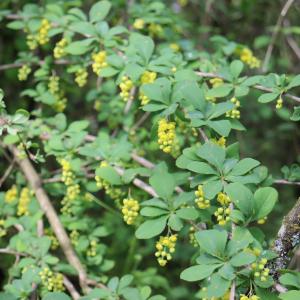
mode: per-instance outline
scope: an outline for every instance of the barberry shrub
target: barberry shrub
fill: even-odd
[[[0,4],[3,32],[12,36],[10,46],[17,46],[16,59],[0,66],[0,71],[5,71],[7,82],[1,81],[0,118],[1,150],[0,237],[1,299],[86,300],[99,299],[156,300],[171,299],[300,300],[300,273],[288,267],[299,240],[300,205],[297,201],[283,221],[278,235],[266,236],[269,213],[279,207],[276,183],[294,184],[299,176],[299,167],[283,168],[285,179],[275,180],[257,154],[253,158],[245,156],[242,138],[253,124],[243,124],[244,118],[268,105],[270,113],[284,115],[284,128],[295,128],[292,123],[300,120],[300,100],[296,95],[300,80],[300,75],[261,74],[261,62],[247,46],[220,36],[213,36],[206,48],[199,49],[193,37],[189,40],[186,32],[196,25],[184,13],[189,1],[102,1],[42,1],[43,4],[9,1]],[[251,100],[253,109],[246,106]]]

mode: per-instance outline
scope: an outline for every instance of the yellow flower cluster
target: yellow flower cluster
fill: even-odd
[[[132,225],[137,217],[140,207],[138,201],[133,199],[134,198],[127,198],[123,200],[122,212],[124,220],[128,225]]]
[[[84,68],[80,68],[75,74],[75,82],[77,83],[79,87],[82,87],[86,85],[87,81],[88,73],[86,69]]]
[[[100,73],[101,69],[102,69],[108,66],[107,62],[106,61],[106,55],[107,57],[106,51],[100,51],[100,52],[92,54],[93,63],[92,66],[93,72],[97,74],[99,77]]]
[[[158,36],[156,37],[158,37],[162,36],[163,32],[163,29],[161,25],[153,23],[151,23],[148,27],[149,32],[152,37]]]
[[[67,186],[72,184],[75,178],[75,176],[71,168],[71,164],[68,160],[64,159],[61,159],[59,162],[62,167],[62,180]]]
[[[161,119],[159,122],[158,127],[158,144],[160,145],[160,149],[162,149],[162,151],[166,153],[170,153],[172,149],[172,147],[174,143],[175,135],[176,137],[175,131],[176,123],[174,122],[169,122],[165,119]]]
[[[50,237],[51,243],[51,248],[52,250],[56,250],[59,246],[59,244],[58,240],[51,229],[47,228],[45,230],[45,234],[49,239]]]
[[[224,84],[224,83],[223,79],[219,78],[215,77],[217,78],[213,78],[209,80],[209,81],[213,88],[219,87],[220,86]]]
[[[87,256],[92,257],[96,256],[96,250],[97,244],[97,240],[94,239],[90,241],[90,245],[88,250],[87,251]]]
[[[179,52],[180,50],[180,46],[176,43],[172,43],[168,46],[175,52]]]
[[[146,84],[154,82],[155,78],[156,80],[157,74],[156,72],[145,71],[142,75],[140,80],[142,84]]]
[[[137,20],[136,18],[133,24],[133,28],[139,30],[143,29],[145,25],[145,21],[143,19],[139,18]]]
[[[26,39],[26,43],[30,50],[35,50],[37,48],[38,44],[37,40],[35,35],[31,34],[30,34],[28,35],[27,35]]]
[[[63,91],[59,91],[61,92],[55,95],[56,101],[53,105],[53,107],[55,110],[55,111],[59,112],[63,112],[65,110],[67,103],[67,99],[68,98],[64,97],[64,93]]]
[[[189,242],[195,247],[199,246],[198,245],[198,243],[195,237],[195,231],[196,231],[194,226],[191,226],[189,229]]]
[[[140,80],[141,82],[141,84],[146,84],[153,83],[157,76],[157,73],[155,72],[145,71],[142,75]],[[142,105],[144,105],[148,104],[149,100],[149,99],[141,90],[139,93],[139,98],[141,102]]]
[[[267,260],[266,258],[262,258],[258,263],[253,263],[251,264],[251,268],[254,272],[254,276],[257,278],[259,277],[262,282],[267,281],[268,276],[270,271],[268,267],[267,269],[265,266],[267,264]]]
[[[58,59],[66,55],[65,47],[67,46],[68,42],[66,38],[62,38],[61,40],[57,42],[54,48],[53,53],[54,58]]]
[[[240,117],[240,113],[239,109],[240,105],[240,101],[235,97],[234,97],[230,100],[235,106],[236,107],[231,110],[232,111],[226,112],[226,117],[235,118],[239,119]]]
[[[261,300],[259,299],[261,298],[256,295],[247,296],[243,294],[240,295],[240,300]]]
[[[50,27],[51,29],[51,25],[50,23],[47,19],[43,19],[40,26],[37,38],[38,43],[41,45],[42,45],[46,44],[49,40],[48,34]]]
[[[76,230],[72,230],[70,234],[71,243],[75,246],[78,244],[79,234],[80,233]]]
[[[71,212],[71,205],[72,203],[80,193],[80,187],[79,185],[75,183],[75,176],[72,170],[71,165],[69,161],[65,159],[61,159],[59,162],[62,167],[62,180],[66,186],[67,188],[66,194],[63,199],[62,201],[62,205],[61,212],[66,214],[70,214]]]
[[[214,144],[218,145],[223,148],[227,147],[226,146],[226,138],[222,136],[223,137],[221,137],[218,139],[211,139],[211,140]]]
[[[241,61],[247,64],[251,68],[259,68],[261,63],[259,59],[258,59],[254,56],[252,51],[248,48],[243,48],[240,52],[239,56],[240,56]]]
[[[5,225],[5,221],[4,219],[0,219],[0,238],[6,235],[7,232],[4,226]]]
[[[175,233],[174,235],[168,236],[160,236],[160,238],[158,242],[157,241],[156,246],[157,252],[156,250],[155,255],[157,258],[158,262],[160,266],[165,266],[169,260],[170,261],[172,258],[172,253],[174,253],[177,239],[177,235]]]
[[[22,67],[18,69],[18,77],[19,81],[23,81],[27,80],[28,76],[31,72],[31,69],[29,65],[25,64],[23,65],[22,66]]]
[[[4,199],[6,203],[10,203],[14,202],[17,198],[18,194],[18,190],[16,185],[13,185],[10,189],[6,191]]]
[[[58,91],[59,93],[59,77],[54,75],[53,75],[49,77],[48,88],[51,94],[52,93],[54,96]]]
[[[217,209],[214,214],[217,219],[219,225],[223,226],[227,225],[225,224],[230,221],[230,216],[231,210],[229,207],[229,206],[231,202],[230,198],[224,193],[220,192],[219,194],[218,192],[217,200],[222,206]]]
[[[21,190],[18,206],[17,211],[17,215],[20,216],[24,215],[28,215],[29,213],[28,207],[30,202],[31,197],[29,188],[26,187]]]
[[[266,223],[267,217],[266,215],[265,217],[258,220],[257,223],[257,224],[262,225]]]
[[[121,89],[120,95],[121,97],[125,102],[132,98],[132,96],[130,94],[131,90],[133,87],[134,86],[132,80],[127,77],[128,76],[123,76],[119,85],[120,91]]]
[[[56,273],[52,271],[47,267],[46,267],[41,271],[39,273],[40,277],[42,281],[43,286],[47,288],[48,291],[64,291],[63,279],[63,275],[60,273]]]
[[[276,109],[278,109],[282,108],[283,102],[282,96],[281,98],[280,96],[277,100],[276,105]]]
[[[202,185],[198,185],[196,192],[195,190],[195,195],[196,197],[195,202],[200,209],[205,209],[210,207],[210,202],[209,200],[204,198],[203,186]]]

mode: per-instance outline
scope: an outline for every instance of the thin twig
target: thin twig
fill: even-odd
[[[5,254],[9,254],[17,256],[28,256],[28,254],[20,252],[7,248],[1,248],[0,251],[0,253]]]
[[[299,60],[300,58],[300,49],[297,42],[294,39],[292,34],[291,33],[287,33],[286,38],[288,44],[293,51],[297,57]],[[287,28],[290,26],[290,23],[288,19],[285,19],[283,22],[284,27]]]
[[[76,289],[71,281],[64,275],[63,276],[63,281],[64,285],[68,291],[71,295],[73,300],[76,300],[80,298],[80,295]]]
[[[194,73],[196,73],[196,75],[207,78],[219,78],[224,79],[224,77],[218,74],[212,73],[210,73],[199,71]],[[265,87],[260,85],[253,85],[252,87],[258,90],[260,90],[266,92],[272,92],[274,91],[270,88]],[[298,97],[288,93],[285,93],[284,96],[293,100],[300,103],[300,97]]]
[[[273,32],[270,43],[268,46],[264,60],[262,66],[262,71],[265,72],[266,72],[269,61],[271,57],[274,46],[276,39],[281,27],[283,21],[287,13],[294,1],[295,0],[288,0],[283,7],[277,20],[274,31]]]
[[[202,137],[205,142],[208,142],[209,140],[203,129],[199,128],[199,131]]]
[[[235,300],[235,289],[236,285],[235,287],[235,281],[232,281],[232,283],[230,291],[230,295],[229,300]]]
[[[136,87],[134,87],[130,90],[130,94],[129,99],[126,103],[124,110],[124,113],[125,115],[129,113],[127,112],[129,112],[132,105],[134,101],[135,91],[136,93]]]
[[[2,177],[0,179],[0,188],[2,185],[10,174],[13,169],[15,162],[14,158],[13,160],[10,164],[8,168],[6,170]]]
[[[133,126],[131,130],[134,131],[142,125],[151,114],[150,112],[145,112],[142,116]]]
[[[41,65],[45,64],[45,61],[43,60],[41,60],[37,62],[22,62],[6,64],[4,65],[0,65],[0,71],[1,71],[9,69],[22,67],[22,66],[27,64],[36,65]],[[57,60],[53,62],[54,64],[61,65],[69,64],[71,62],[64,60]]]
[[[294,182],[283,179],[276,179],[278,180],[274,180],[275,185],[276,184],[289,185],[299,185],[300,187],[300,182]]]

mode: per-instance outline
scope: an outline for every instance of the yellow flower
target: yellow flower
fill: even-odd
[[[59,42],[57,42],[53,51],[54,58],[58,59],[66,55],[65,47],[66,47],[68,42],[66,38],[62,38]]]
[[[135,20],[133,24],[133,26],[134,28],[139,30],[143,29],[145,25],[145,21],[143,19],[139,18]]]
[[[211,83],[211,84],[213,88],[218,87],[224,84],[224,83],[223,79],[219,78],[213,78],[208,81]]]
[[[248,48],[243,48],[240,52],[240,57],[241,61],[242,61],[248,65],[249,65],[250,68],[259,68],[261,63],[259,59],[258,59],[254,56],[252,51]]]
[[[235,97],[234,97],[230,100],[235,106],[231,111],[227,112],[226,113],[226,117],[235,118],[239,119],[240,117],[240,113],[239,109],[240,105],[240,101]]]
[[[134,86],[132,80],[127,77],[128,76],[123,76],[120,84],[119,85],[119,86],[121,90],[120,95],[121,97],[125,102],[132,98],[132,96],[130,94],[131,90],[133,87]]]
[[[138,201],[133,199],[134,198],[127,198],[123,200],[122,212],[124,220],[128,225],[132,225],[137,217],[140,207]]]
[[[176,124],[175,122],[169,122],[165,119],[161,119],[159,122],[158,127],[158,144],[160,145],[160,149],[166,153],[170,153],[172,149],[173,143],[174,145],[174,140],[176,136],[175,130]]]
[[[18,191],[17,186],[15,185],[13,185],[10,189],[6,191],[5,195],[5,199],[4,197],[6,203],[11,203],[17,199]]]
[[[31,72],[31,69],[29,65],[25,64],[20,68],[19,67],[18,73],[18,77],[19,81],[23,81],[27,80],[28,76]]]
[[[5,223],[5,220],[4,219],[0,219],[0,238],[6,235],[7,233],[7,231],[5,227],[4,228]]]
[[[92,56],[93,61],[92,68],[94,72],[95,73],[99,76],[100,75],[100,71],[104,68],[108,66],[107,61],[106,63],[106,58],[107,56],[106,51],[101,51],[97,53],[94,53]]]
[[[63,282],[63,275],[60,273],[56,273],[52,271],[47,267],[45,267],[39,274],[40,277],[43,285],[49,291],[63,291],[65,290]]]
[[[177,234],[173,234],[175,235],[165,236],[160,236],[159,240],[156,244],[156,248],[157,250],[155,253],[155,255],[160,266],[165,266],[169,260],[170,261],[172,259],[172,255],[175,251],[175,249],[177,238]]]
[[[278,109],[282,108],[283,102],[282,96],[281,98],[280,96],[277,100],[276,105],[276,109]]]
[[[179,52],[180,50],[180,46],[176,43],[172,43],[168,46],[175,52]]]
[[[161,25],[153,23],[151,23],[148,27],[149,32],[151,36],[158,36],[158,37],[162,35],[163,31],[163,29]]]
[[[37,40],[40,45],[44,45],[45,44],[49,41],[48,33],[51,27],[51,26],[50,22],[46,19],[43,19],[40,26],[37,38]]]
[[[21,190],[18,206],[17,213],[18,216],[26,215],[30,214],[29,213],[28,207],[30,202],[31,197],[30,194],[30,190],[26,187]]]
[[[196,197],[195,202],[200,209],[205,209],[210,207],[210,202],[209,200],[204,198],[203,186],[202,185],[198,185],[197,191],[195,191],[195,195]]]
[[[79,85],[77,86],[82,87],[86,85],[87,81],[88,73],[85,68],[80,68],[75,74],[75,82]]]
[[[142,74],[141,79],[141,83],[144,84],[153,83],[157,76],[157,73],[155,72],[146,71]]]
[[[48,90],[49,88],[50,93],[55,94],[58,92],[59,92],[59,77],[54,75],[52,76],[50,76],[48,86]]]

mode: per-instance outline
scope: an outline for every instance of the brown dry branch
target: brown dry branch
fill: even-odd
[[[19,164],[20,168],[31,187],[34,192],[42,210],[45,214],[52,228],[67,259],[70,264],[75,268],[78,273],[80,284],[83,290],[86,291],[88,290],[87,279],[87,275],[85,270],[75,252],[73,248],[70,240],[48,196],[44,189],[43,189],[41,180],[38,174],[32,165],[28,158],[22,159],[18,159],[19,152],[16,147],[12,146],[10,149],[16,159],[18,164]]]

